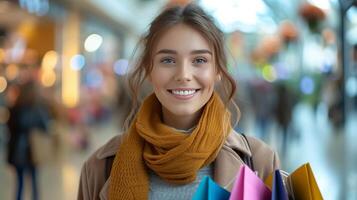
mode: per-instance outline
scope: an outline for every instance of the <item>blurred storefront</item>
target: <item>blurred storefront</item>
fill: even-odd
[[[81,110],[88,120],[100,118],[107,114],[115,104],[117,84],[115,80],[116,75],[114,69],[115,62],[123,56],[123,39],[126,32],[118,26],[111,26],[103,19],[92,13],[87,15],[85,7],[73,7],[69,4],[49,1],[1,1],[1,50],[0,54],[4,83],[2,91],[13,91],[4,87],[12,88],[12,84],[18,84],[29,75],[28,71],[32,72],[32,78],[42,84],[44,88],[58,103],[71,110]],[[13,92],[5,92],[11,94]]]
[[[230,49],[231,57],[230,71],[240,83],[242,91],[242,99],[247,95],[245,91],[254,90],[254,84],[249,86],[249,82],[256,83],[259,79],[262,84],[269,86],[283,85],[296,94],[298,98],[310,103],[316,109],[325,109],[329,114],[332,122],[337,126],[341,126],[345,121],[345,116],[357,108],[352,102],[356,95],[355,72],[352,55],[356,37],[355,31],[356,23],[356,6],[354,1],[317,1],[313,0],[303,1],[257,0],[247,2],[243,1],[228,1],[224,3],[212,1],[199,0],[199,3],[215,17],[227,36],[227,45]],[[345,21],[347,26],[341,27],[341,21]],[[346,14],[341,15],[342,6]],[[344,51],[340,50],[344,43]],[[244,104],[240,107],[250,107]],[[340,32],[343,27],[344,33]]]

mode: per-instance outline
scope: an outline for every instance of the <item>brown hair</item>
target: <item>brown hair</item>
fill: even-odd
[[[214,57],[215,63],[222,78],[223,93],[219,91],[225,104],[231,103],[235,109],[237,114],[235,122],[237,122],[240,114],[239,110],[233,99],[236,89],[236,84],[234,79],[230,75],[227,70],[227,60],[226,51],[224,45],[224,34],[215,24],[213,18],[205,13],[199,6],[191,3],[185,6],[177,6],[169,8],[165,10],[153,20],[148,31],[140,41],[134,53],[135,53],[140,45],[142,45],[142,51],[127,78],[132,99],[132,109],[125,122],[124,126],[124,130],[128,130],[128,129],[138,110],[141,102],[139,100],[139,91],[145,79],[151,71],[153,66],[153,57],[152,52],[160,37],[165,31],[174,26],[181,23],[189,26],[202,34],[202,36],[214,47]]]

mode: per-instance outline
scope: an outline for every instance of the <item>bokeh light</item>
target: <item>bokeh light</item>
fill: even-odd
[[[53,86],[56,80],[56,75],[54,71],[44,71],[46,72],[42,73],[41,80],[42,85],[46,87],[50,87]]]
[[[48,51],[44,56],[42,62],[42,68],[47,70],[47,69],[49,70],[55,68],[56,65],[58,61],[58,53],[57,55],[56,51]]]
[[[101,45],[103,41],[103,40],[102,36],[101,36],[97,34],[92,34],[90,35],[89,35],[85,41],[84,46],[85,50],[89,52],[94,52],[99,49],[99,48]]]
[[[2,76],[0,76],[0,94],[1,92],[2,94],[3,90],[4,92],[7,87],[7,80]]]
[[[72,64],[70,64],[72,69],[80,71],[78,70],[81,70],[85,65],[85,57],[82,55],[78,54],[72,57],[70,63]]]
[[[128,60],[124,59],[121,59],[117,60],[114,64],[114,72],[118,75],[125,75],[127,72],[129,63]]]
[[[315,86],[314,81],[312,80],[313,79],[307,76],[305,76],[301,79],[300,86],[301,92],[305,94],[312,94],[314,92]]]
[[[11,64],[9,65],[8,65],[5,71],[5,74],[8,80],[10,80],[10,81],[15,79],[18,75],[19,73],[19,69],[17,65],[15,64]]]
[[[262,75],[265,80],[269,82],[273,82],[277,80],[277,75],[276,71],[274,67],[270,65],[265,65],[262,70]]]

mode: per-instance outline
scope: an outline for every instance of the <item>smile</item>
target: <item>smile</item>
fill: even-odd
[[[176,97],[180,99],[187,99],[192,97],[201,89],[173,89],[171,90],[167,90]]]

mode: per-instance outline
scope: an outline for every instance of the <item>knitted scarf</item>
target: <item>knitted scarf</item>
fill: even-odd
[[[227,136],[231,129],[230,122],[230,114],[222,102],[218,94],[214,93],[207,103],[203,111],[200,119],[196,127],[191,134],[184,134],[164,124],[161,119],[161,105],[154,94],[146,98],[138,112],[136,118],[125,136],[115,157],[110,175],[109,196],[110,200],[118,199],[129,200],[135,199],[140,200],[148,199],[149,186],[148,167],[152,170],[166,182],[176,184],[184,184],[192,182],[196,179],[197,172],[203,167],[214,161]]]

